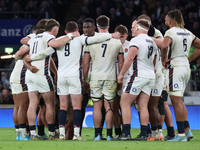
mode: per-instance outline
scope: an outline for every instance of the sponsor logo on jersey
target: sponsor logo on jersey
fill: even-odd
[[[179,90],[179,87],[177,83],[175,85],[174,83],[174,88],[178,88]]]
[[[156,89],[154,89],[154,93],[157,94],[158,94],[158,90]]]
[[[135,87],[134,89],[133,87],[132,92],[137,93],[137,89]]]

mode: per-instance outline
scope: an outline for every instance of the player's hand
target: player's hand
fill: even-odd
[[[122,88],[122,83],[117,83],[117,90],[121,90]]]
[[[39,69],[37,67],[33,66],[31,66],[30,71],[33,73],[35,73],[39,71]]]
[[[5,76],[5,72],[1,72],[1,76]]]
[[[81,36],[79,35],[81,34],[77,31],[76,31],[71,34],[75,37]]]
[[[169,63],[173,58],[169,59],[166,59],[166,60],[162,62],[163,67],[166,69],[167,69],[167,66]]]
[[[116,32],[111,34],[112,36],[112,38],[119,39],[120,37],[120,33],[119,32]]]
[[[89,93],[90,89],[89,84],[90,83],[86,82],[84,84],[84,89],[86,93]]]
[[[24,61],[27,62],[31,62],[32,60],[31,61],[31,56],[27,54],[27,55],[24,56]]]
[[[118,84],[122,84],[123,82],[123,75],[119,74],[118,79]]]

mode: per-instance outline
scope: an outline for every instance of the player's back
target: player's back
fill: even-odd
[[[174,27],[165,32],[165,37],[168,37],[172,39],[172,43],[169,48],[168,56],[168,60],[169,58],[173,58],[170,63],[171,66],[179,66],[184,65],[189,66],[189,63],[187,57],[192,43],[195,38],[195,37],[191,32],[186,29],[183,29]]]
[[[30,50],[29,54],[31,55],[35,55],[37,53],[41,51],[43,51],[48,48],[48,43],[50,40],[55,38],[54,36],[48,33],[44,32],[44,33],[39,34],[34,38],[29,40],[28,45],[30,46]],[[49,72],[50,60],[51,56],[49,56],[45,58],[40,60],[33,61],[30,63],[34,66],[36,66],[39,70],[36,74],[43,74],[41,75],[48,74]]]
[[[136,56],[131,67],[133,71],[132,74],[137,72],[137,76],[141,77],[150,78],[155,78],[154,68],[154,64],[153,63],[154,57],[157,52],[157,47],[155,43],[150,37],[145,34],[141,34],[131,40],[130,43],[130,47],[134,47],[138,48],[138,51]]]
[[[81,67],[82,59],[82,47],[83,43],[81,41],[81,37],[75,37],[63,46],[59,48],[57,48],[58,64],[58,77],[63,77],[76,76],[80,76],[80,72],[82,65]],[[61,38],[65,36],[60,37]]]
[[[116,80],[116,68],[115,70],[116,65],[116,61],[119,53],[123,53],[123,50],[122,45],[120,40],[116,39],[110,39],[101,43],[90,45],[86,47],[86,52],[90,51],[90,55],[92,59],[92,67],[91,80]]]

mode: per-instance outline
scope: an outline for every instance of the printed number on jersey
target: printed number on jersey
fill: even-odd
[[[183,39],[183,47],[185,53],[187,50],[187,39]]]
[[[105,53],[107,48],[107,44],[102,44],[102,46],[100,47],[104,48],[104,50],[102,56],[103,57],[105,57]]]
[[[150,58],[153,52],[153,47],[152,46],[148,46],[148,60]]]
[[[36,54],[37,52],[38,41],[35,41],[33,45],[33,49],[32,54]]]
[[[65,46],[65,56],[69,56],[70,54],[70,43],[67,43]]]

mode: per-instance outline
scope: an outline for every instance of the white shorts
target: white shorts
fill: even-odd
[[[186,87],[189,80],[191,71],[189,66],[178,66],[180,67],[176,67],[168,69],[167,70],[166,82],[167,88],[167,92],[169,95],[180,96],[182,97],[184,93]]]
[[[45,93],[51,91],[55,90],[54,89],[54,84],[51,76],[47,75],[45,75],[27,74],[26,77],[26,83],[28,87],[28,92],[37,91],[40,93]]]
[[[163,88],[164,82],[164,76],[161,72],[160,74],[156,74],[156,77],[155,84],[152,90],[152,94],[150,95],[155,96],[161,96]]]
[[[123,90],[123,86],[124,87],[127,80],[127,78],[123,78],[123,80],[122,89],[117,91],[117,95],[120,96],[121,96]]]
[[[12,92],[12,94],[20,94],[26,92],[28,92],[28,89],[26,84],[12,83],[10,83]]]
[[[117,82],[113,80],[91,80],[90,83],[90,88],[91,90],[90,94],[93,101],[97,101],[101,100],[102,96],[104,95],[105,100],[109,101],[113,101],[116,96],[117,86]]]
[[[81,81],[79,77],[59,77],[57,81],[57,94],[60,95],[78,94],[83,94],[83,88],[81,84]]]
[[[133,79],[131,79],[131,75],[127,80],[125,85],[123,89],[123,92],[125,92],[129,94],[135,95],[139,95],[141,91],[142,91],[147,94],[150,95],[152,89],[155,83],[155,79],[152,79],[140,77],[136,77]]]

